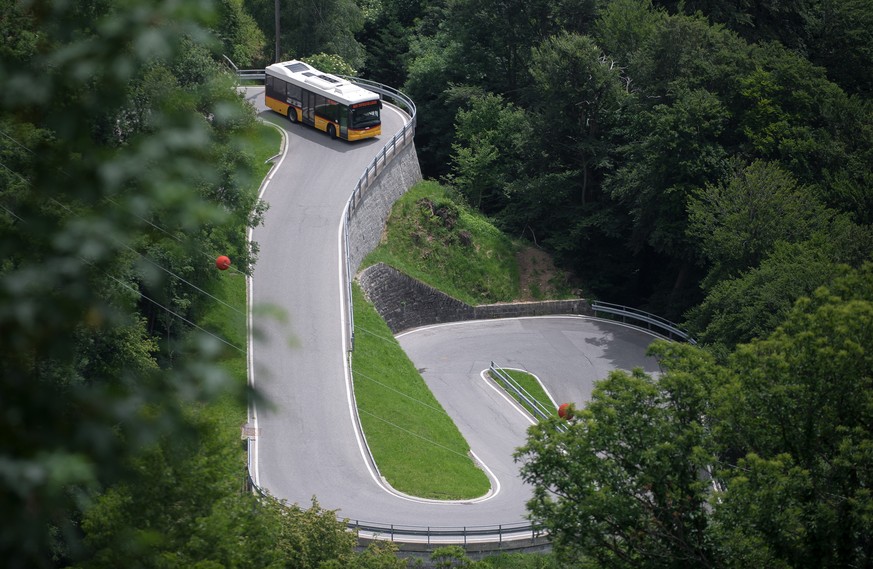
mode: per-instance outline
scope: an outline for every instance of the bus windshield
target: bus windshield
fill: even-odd
[[[380,114],[378,101],[372,102],[374,103],[353,105],[351,109],[351,113],[350,128],[361,128],[380,124]]]

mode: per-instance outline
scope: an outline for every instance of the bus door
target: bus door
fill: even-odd
[[[315,123],[315,111],[316,97],[315,93],[303,89],[302,122],[313,127]]]
[[[350,110],[348,106],[344,105],[340,105],[339,122],[340,129],[339,136],[344,139],[348,140],[348,130],[349,114]]]

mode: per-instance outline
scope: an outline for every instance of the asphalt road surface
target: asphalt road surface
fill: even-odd
[[[593,381],[605,376],[610,369],[639,367],[657,372],[656,363],[643,355],[653,336],[618,324],[580,317],[551,317],[470,322],[423,328],[399,335],[399,341],[492,476],[492,492],[481,499],[451,503],[420,500],[391,491],[369,465],[357,431],[345,358],[340,255],[340,225],[345,204],[361,173],[386,142],[403,127],[406,117],[386,104],[380,138],[348,144],[264,110],[262,88],[245,90],[263,118],[287,130],[287,145],[261,196],[270,206],[261,225],[251,233],[260,250],[250,289],[255,334],[249,345],[253,382],[266,401],[255,403],[257,433],[252,476],[258,485],[275,496],[307,507],[314,496],[322,506],[352,520],[411,526],[450,527],[513,524],[523,521],[530,490],[521,483],[511,452],[523,442],[530,420],[480,375],[492,360],[500,366],[525,369],[539,376],[557,402],[586,400]]]

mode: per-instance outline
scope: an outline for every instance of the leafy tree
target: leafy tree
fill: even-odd
[[[343,75],[356,75],[356,70],[339,56],[325,53],[319,53],[303,58],[305,62],[320,70],[325,72]]]
[[[726,465],[727,489],[716,509],[719,533],[727,548],[740,544],[733,561],[735,567],[751,560],[768,559],[773,566],[810,567],[867,566],[873,558],[873,519],[870,514],[873,503],[870,489],[873,467],[870,451],[873,447],[873,402],[871,394],[873,331],[873,266],[869,263],[798,303],[781,326],[769,338],[739,347],[729,363],[731,379],[719,396],[717,437],[730,464]]]
[[[688,203],[688,234],[698,242],[701,253],[713,266],[708,279],[712,283],[755,266],[770,252],[777,241],[802,242],[827,225],[829,214],[807,188],[798,185],[791,175],[776,164],[758,161],[736,172],[727,183],[716,185],[709,184],[702,190],[695,193]]]
[[[469,100],[483,95],[482,89],[468,86],[469,77],[467,68],[454,64],[463,58],[463,46],[451,40],[447,34],[441,32],[431,37],[420,37],[413,41],[410,50],[411,55],[407,81],[402,90],[415,101],[418,114],[418,125],[416,131],[416,145],[423,174],[436,178],[447,173],[454,136],[453,126],[458,109],[466,106]]]
[[[737,76],[740,91],[731,110],[741,129],[745,140],[741,145],[746,153],[763,159],[778,160],[800,181],[807,184],[818,184],[830,172],[838,172],[846,169],[847,163],[857,153],[867,154],[872,143],[867,132],[849,126],[845,121],[864,122],[860,112],[839,87],[827,79],[823,69],[816,67],[800,56],[776,44],[753,46],[751,56],[757,67]]]
[[[443,546],[434,550],[430,557],[434,567],[442,569],[449,569],[455,567],[469,568],[479,565],[469,560],[463,547],[457,546]]]
[[[578,200],[585,204],[590,185],[595,185],[596,172],[603,167],[606,156],[606,147],[602,130],[611,124],[614,114],[622,103],[623,90],[619,72],[613,61],[606,57],[590,37],[570,34],[561,34],[551,38],[533,51],[530,71],[536,96],[532,106],[537,112],[537,119],[543,128],[536,130],[544,135],[540,146],[549,157],[552,167],[578,171],[579,175]]]
[[[457,115],[456,142],[453,146],[453,172],[452,181],[471,205],[484,212],[492,212],[502,210],[508,186],[522,173],[527,155],[525,145],[530,137],[531,126],[525,113],[513,104],[505,101],[501,96],[490,94],[473,100],[470,110],[460,110]]]
[[[310,508],[304,509],[296,505],[290,505],[278,500],[269,498],[260,502],[265,514],[269,519],[271,531],[267,539],[273,544],[283,564],[304,569],[317,569],[330,561],[353,566],[354,550],[357,540],[355,534],[347,531],[344,523],[337,519],[335,511],[323,510],[314,497]],[[366,556],[373,558],[382,555],[393,558],[393,551],[389,549],[371,549]]]
[[[360,35],[374,38],[365,44],[366,53],[365,70],[368,78],[399,89],[406,81],[406,62],[408,58],[411,32],[407,29],[396,19],[390,19],[386,18],[365,26]]]
[[[532,50],[530,72],[532,86],[526,114],[530,128],[512,138],[524,152],[516,164],[514,156],[506,158],[519,172],[511,174],[499,216],[502,225],[514,233],[529,235],[538,245],[546,245],[567,266],[588,274],[593,288],[599,276],[611,270],[621,271],[625,263],[615,266],[614,259],[623,257],[614,250],[622,246],[618,238],[624,220],[601,190],[602,173],[609,167],[607,132],[617,119],[617,114],[625,94],[619,69],[603,54],[590,37],[569,33],[561,33],[551,37]],[[505,163],[502,153],[496,160]]]
[[[417,140],[423,174],[436,177],[446,174],[453,137],[454,117],[458,109],[467,107],[471,99],[490,92],[501,95],[508,101],[520,104],[530,85],[529,69],[533,47],[560,31],[559,25],[593,18],[593,2],[587,2],[481,2],[464,0],[430,5],[416,27],[417,33],[410,43],[408,73],[404,90],[415,100],[419,113]]]
[[[671,280],[660,285],[671,289],[677,300],[683,298],[689,275],[695,265],[696,243],[686,236],[688,224],[686,210],[694,189],[706,181],[721,177],[727,166],[727,154],[719,140],[730,117],[716,96],[705,90],[699,89],[693,91],[679,90],[672,104],[657,105],[650,110],[639,110],[631,119],[626,131],[635,135],[618,149],[623,155],[622,165],[604,181],[605,190],[628,211],[632,221],[632,228],[628,236],[631,250],[638,253],[653,251],[669,261],[657,271]]]
[[[364,17],[360,8],[354,0],[285,0],[280,3],[280,39],[280,60],[295,58],[303,58],[318,53],[325,53],[337,55],[355,69],[362,67],[364,60],[364,50],[354,37],[364,26]],[[266,37],[269,45],[275,46],[275,0],[244,0],[246,7]]]
[[[627,66],[633,54],[655,34],[660,26],[664,23],[666,16],[665,12],[654,8],[651,0],[612,0],[598,14],[592,34],[600,47],[623,67]]]
[[[193,335],[177,323],[196,308],[196,294],[167,286],[169,265],[194,284],[208,282],[213,251],[231,249],[246,266],[252,258],[242,235],[244,226],[256,218],[256,199],[240,190],[250,164],[241,151],[232,151],[237,134],[254,120],[210,55],[211,12],[171,2],[112,4],[98,1],[70,3],[49,1],[31,3],[3,2],[3,56],[0,60],[0,114],[2,169],[0,176],[0,251],[0,340],[6,348],[0,362],[4,379],[2,429],[16,435],[1,447],[0,507],[11,520],[0,533],[0,555],[8,567],[36,567],[69,562],[82,554],[77,527],[95,492],[124,479],[132,457],[166,433],[184,431],[191,423],[182,410],[227,388],[229,397],[243,396],[211,362],[222,346],[216,337]],[[171,370],[157,367],[169,358],[149,329],[173,334],[173,348],[187,354]],[[179,313],[156,327],[167,311],[154,303]]]
[[[239,473],[243,467],[230,435],[203,412],[192,419],[198,431],[165,438],[134,458],[131,467],[132,475],[102,494],[85,516],[82,524],[88,549],[87,560],[76,566],[82,569],[93,569],[119,567],[232,567],[275,568],[291,566],[306,569],[329,567],[372,567],[389,568],[402,566],[391,548],[373,547],[361,556],[355,555],[356,538],[336,516],[335,512],[322,509],[314,499],[309,509],[287,504],[268,496],[256,496],[240,490]]]
[[[713,520],[713,535],[726,559],[725,567],[819,567],[818,563],[808,566],[802,556],[805,548],[804,544],[810,537],[804,527],[804,503],[813,492],[807,471],[797,466],[790,455],[784,453],[768,460],[751,453],[736,463],[737,474],[731,476],[726,499],[720,503]]]
[[[789,0],[758,2],[749,1],[699,0],[657,0],[655,4],[668,8],[671,12],[688,14],[703,13],[711,22],[721,24],[738,33],[750,43],[778,42],[785,47],[827,69],[829,78],[849,92],[870,95],[871,37],[870,37],[872,5],[869,0]]]
[[[611,171],[606,171],[602,189],[630,221],[620,232],[633,262],[631,273],[636,291],[623,302],[637,304],[648,298],[648,309],[669,317],[686,309],[697,297],[696,245],[686,236],[688,199],[697,185],[724,177],[735,140],[731,128],[731,113],[721,94],[734,88],[736,73],[747,66],[748,46],[733,34],[709,25],[704,19],[681,16],[668,17],[646,10],[642,15],[622,14],[617,5],[617,16],[643,22],[646,31],[638,36],[639,47],[628,55],[622,72],[630,96],[609,133]]]
[[[711,288],[703,302],[691,309],[686,315],[685,325],[695,338],[717,353],[724,355],[731,352],[737,344],[749,342],[756,338],[769,336],[784,319],[797,299],[812,294],[817,288],[826,284],[843,271],[824,248],[814,246],[811,242],[791,244],[778,242],[760,265],[731,278],[720,281]]]
[[[391,542],[377,541],[372,542],[360,553],[351,557],[344,557],[340,559],[330,559],[319,564],[318,569],[406,569],[409,565],[407,560],[396,555],[399,549],[397,545]]]
[[[865,166],[873,160],[873,102],[853,97],[842,106],[834,119],[838,124],[837,129],[846,136],[838,144],[833,156],[840,164],[833,162],[821,172],[818,194],[824,203],[830,207],[850,214],[857,223],[873,226],[873,170]]]
[[[658,4],[686,14],[703,13],[715,22],[726,24],[733,30],[738,32],[751,43],[775,40],[793,49],[802,49],[809,43],[810,24],[816,17],[819,0],[772,0],[764,1],[742,0],[657,0]]]
[[[817,64],[827,68],[829,78],[850,93],[857,93],[868,98],[873,94],[873,37],[873,4],[870,0],[822,0],[820,11],[813,25],[810,59]]]
[[[463,64],[479,85],[490,91],[508,95],[511,100],[519,88],[527,83],[523,78],[529,66],[531,48],[545,40],[553,30],[552,15],[555,9],[553,3],[542,0],[456,0],[448,4],[445,27],[453,40],[464,46]]]
[[[191,566],[212,562],[220,566],[253,567],[276,567],[280,558],[274,544],[269,539],[269,524],[266,514],[251,515],[263,508],[253,496],[240,492],[238,478],[233,475],[240,470],[239,457],[228,437],[217,437],[211,433],[218,426],[213,422],[199,417],[196,421],[199,432],[176,434],[153,445],[132,460],[130,476],[101,495],[87,512],[82,524],[89,553],[80,568]]]
[[[737,76],[753,68],[749,44],[733,33],[719,26],[710,25],[703,17],[673,16],[666,18],[649,17],[642,20],[647,27],[647,32],[641,36],[641,43],[638,49],[630,55],[626,73],[632,79],[643,108],[670,104],[681,91],[705,90],[713,95],[734,93]]]
[[[557,556],[566,566],[631,567],[654,567],[717,566],[717,557],[707,537],[708,520],[707,505],[710,482],[703,474],[715,458],[705,419],[717,375],[711,372],[712,361],[703,351],[687,346],[663,343],[653,348],[667,370],[657,381],[640,370],[612,372],[607,379],[597,383],[591,399],[567,426],[559,418],[539,423],[530,429],[528,441],[516,454],[524,480],[534,485],[534,496],[527,506],[534,520],[548,527]]]
[[[258,26],[253,17],[246,12],[243,0],[220,0],[217,4],[216,16],[217,24],[214,29],[222,43],[223,52],[237,65],[247,67],[265,62],[266,57],[265,52],[267,48],[265,35]]]
[[[377,3],[378,8],[366,12],[364,29],[358,34],[358,38],[364,46],[367,53],[364,69],[365,77],[399,89],[406,81],[410,55],[410,46],[417,21],[424,16],[427,3],[420,0],[385,0]]]

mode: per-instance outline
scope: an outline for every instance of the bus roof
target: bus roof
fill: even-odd
[[[273,64],[267,67],[265,72],[270,75],[298,85],[314,92],[319,93],[346,105],[370,100],[379,99],[379,95],[334,75],[324,73],[299,60],[292,60]]]

